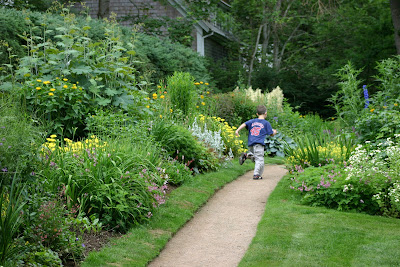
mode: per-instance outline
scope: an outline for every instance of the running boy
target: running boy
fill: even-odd
[[[247,158],[254,158],[255,164],[253,179],[257,180],[262,178],[261,176],[263,172],[264,168],[264,150],[265,144],[264,142],[267,135],[274,136],[278,132],[274,129],[272,129],[271,124],[266,120],[267,114],[267,110],[265,106],[259,105],[257,108],[257,114],[258,118],[247,121],[238,127],[235,133],[239,137],[239,131],[246,127],[249,131],[248,140],[248,145],[249,149],[248,153],[242,153],[238,159],[241,166]]]

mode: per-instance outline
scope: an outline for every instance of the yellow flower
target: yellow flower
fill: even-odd
[[[384,109],[388,108],[386,107],[388,106],[383,106]]]
[[[154,94],[152,95],[153,99],[157,99],[157,94],[156,93],[152,93]]]
[[[171,114],[173,111],[173,109],[170,109]]]
[[[158,89],[162,88],[159,84],[157,87],[158,88],[160,88]]]
[[[210,94],[210,92],[208,91],[205,93]]]
[[[197,85],[201,85],[200,84],[199,82],[197,82],[193,84]]]
[[[205,102],[201,102],[201,103],[204,107],[205,103]]]
[[[54,92],[56,89],[55,88],[51,88],[50,91]]]
[[[200,98],[203,99],[204,99],[204,95],[200,95]]]
[[[167,94],[167,91],[164,91],[164,94]]]
[[[394,103],[394,106],[398,106],[398,104],[396,103]]]
[[[75,85],[70,88],[74,89],[77,89],[77,87]]]
[[[149,100],[151,99],[148,97],[144,99]]]
[[[40,87],[36,87],[36,90],[40,90],[42,88]]]
[[[199,108],[199,106],[196,106],[196,108]]]
[[[64,78],[63,81],[68,81],[68,79]]]
[[[209,85],[209,83],[205,83],[205,85]]]
[[[43,82],[39,79],[35,80],[38,82]]]
[[[162,115],[159,115],[160,118],[162,118]]]
[[[58,136],[54,134],[53,134],[49,136],[51,137],[49,138],[56,138]]]
[[[147,104],[146,108],[150,108],[149,104],[148,106]]]
[[[201,82],[200,80],[200,84],[203,84],[202,80]]]
[[[374,112],[375,109],[371,109],[370,112]]]
[[[334,120],[336,118],[333,117],[330,119]]]
[[[52,138],[47,138],[45,139],[49,142],[56,142],[56,140]]]
[[[165,97],[166,96],[162,95],[161,94],[160,99],[164,99]]]
[[[45,81],[42,83],[46,85],[52,83],[49,81]]]
[[[64,85],[63,88],[67,89],[69,87],[66,85]]]
[[[52,93],[48,93],[49,96],[54,96],[54,94]]]

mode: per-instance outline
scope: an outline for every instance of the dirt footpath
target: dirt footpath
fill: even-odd
[[[148,265],[151,267],[220,267],[224,266],[229,267],[237,266],[244,255],[250,243],[256,232],[257,225],[264,212],[266,201],[269,195],[275,187],[286,171],[282,166],[274,165],[266,165],[262,176],[263,180],[252,180],[253,171],[249,172],[227,185],[215,194],[203,208],[181,229],[176,234],[167,244],[165,248],[155,260]]]

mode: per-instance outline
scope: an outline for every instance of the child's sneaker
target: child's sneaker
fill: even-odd
[[[247,154],[245,153],[241,153],[241,155],[239,157],[239,164],[242,165],[244,163],[247,158]]]
[[[253,178],[254,180],[258,180],[263,179],[260,175],[254,175]]]

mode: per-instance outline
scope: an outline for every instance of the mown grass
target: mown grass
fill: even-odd
[[[207,202],[207,201],[217,190],[246,172],[254,168],[254,164],[249,162],[241,166],[234,160],[233,164],[216,172],[203,174],[196,176],[190,181],[171,192],[165,205],[161,206],[151,219],[146,225],[135,227],[122,237],[113,239],[108,245],[98,252],[91,252],[81,266],[145,266],[158,255],[167,242],[186,222],[192,218],[197,210]]]
[[[239,266],[356,266],[400,266],[400,220],[395,219],[356,213],[342,212],[321,208],[299,205],[298,198],[293,192],[289,190],[288,176],[285,176],[270,196],[266,205],[266,211],[258,226],[257,233]]]

